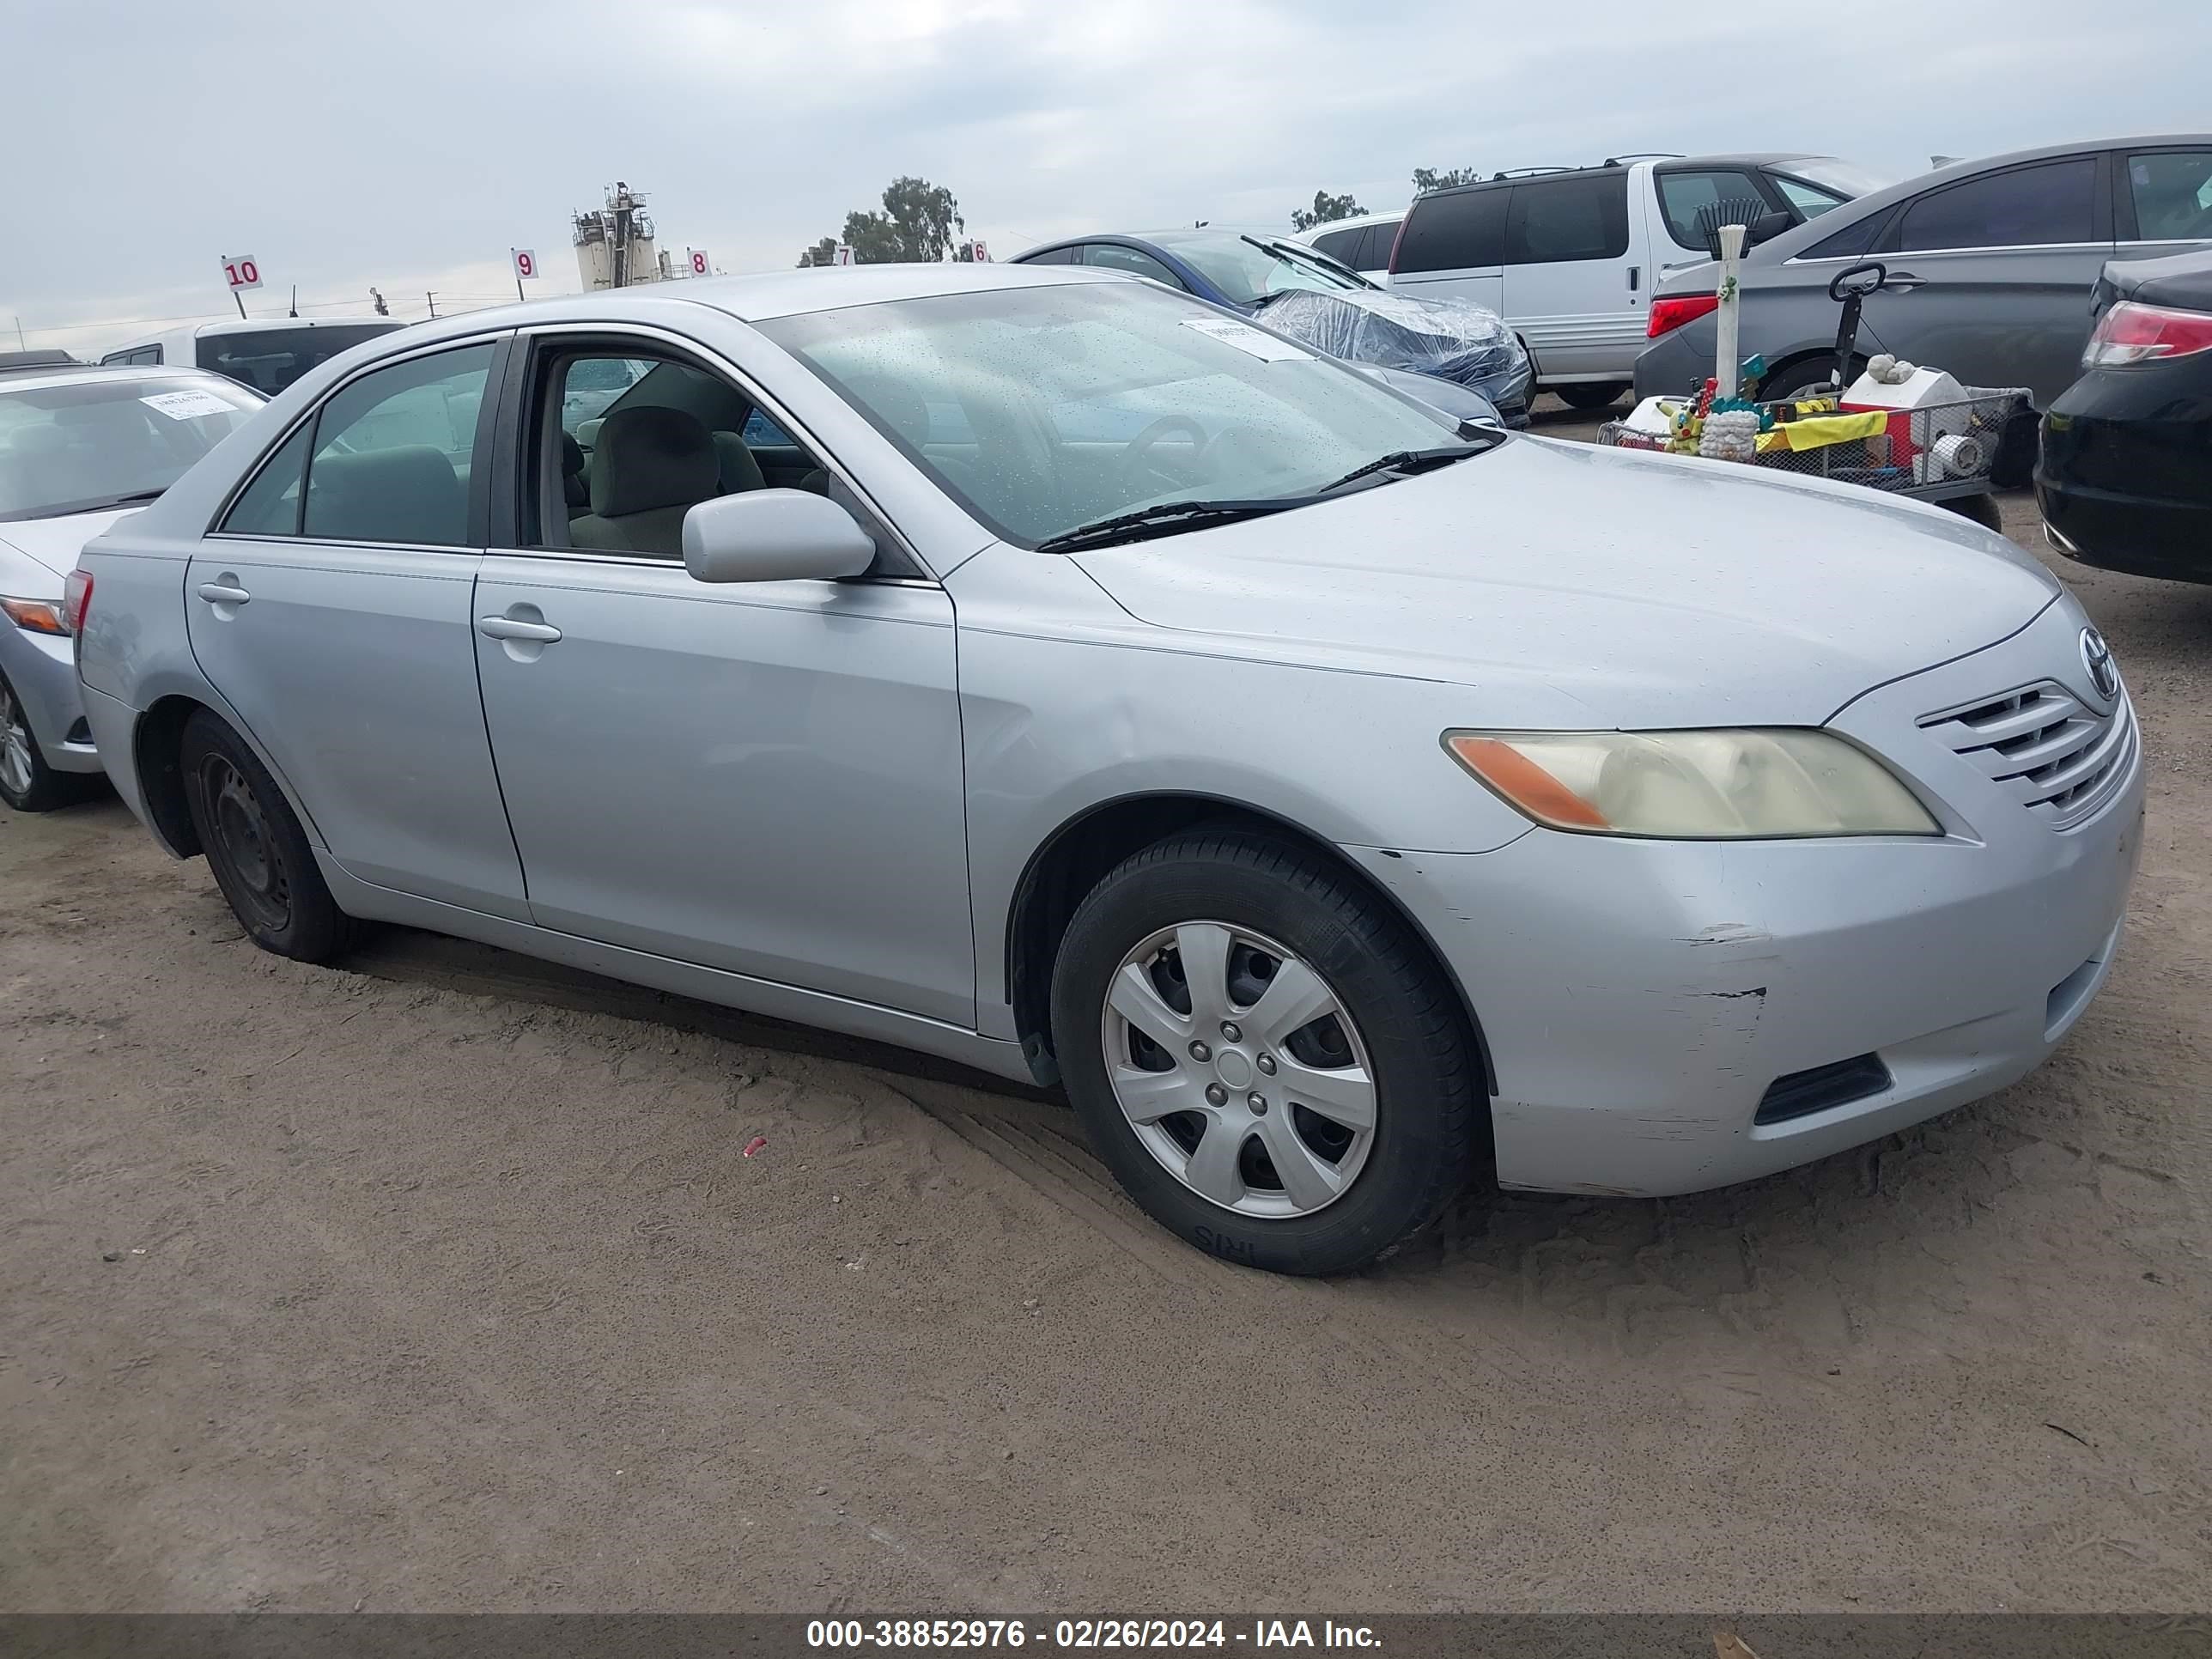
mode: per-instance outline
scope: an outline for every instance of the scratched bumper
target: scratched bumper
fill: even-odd
[[[1736,842],[1636,842],[1535,830],[1496,852],[1464,856],[1344,849],[1403,902],[1455,969],[1484,1028],[1498,1093],[1492,1107],[1499,1177],[1507,1187],[1656,1195],[1694,1191],[1760,1176],[1868,1141],[2006,1086],[2037,1066],[2081,1016],[2109,971],[2142,840],[2141,764],[2104,810],[2072,830],[2056,832],[1947,752],[1904,769],[1957,816],[1953,833],[1940,838]],[[1753,1123],[1762,1096],[1778,1078],[1874,1052],[1893,1079],[1888,1091],[1775,1125]],[[1944,685],[1872,693],[1832,723],[1894,753],[1924,737],[1912,722],[1953,689]]]

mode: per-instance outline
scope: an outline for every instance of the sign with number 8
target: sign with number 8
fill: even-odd
[[[702,250],[692,249],[687,251],[690,272],[696,276],[702,276],[710,274],[710,263],[708,252]]]

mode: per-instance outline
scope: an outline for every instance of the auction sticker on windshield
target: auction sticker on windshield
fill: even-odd
[[[171,419],[180,421],[236,412],[235,406],[205,391],[183,390],[142,397],[139,401]]]
[[[1182,325],[1206,335],[1260,359],[1267,362],[1308,358],[1311,355],[1301,347],[1231,319],[1186,319]]]

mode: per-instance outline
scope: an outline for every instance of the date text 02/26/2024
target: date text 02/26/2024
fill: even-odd
[[[1031,1644],[1060,1650],[1167,1650],[1184,1649],[1369,1649],[1380,1645],[1370,1627],[1328,1620],[1257,1619],[1240,1626],[1223,1619],[1059,1619],[1049,1623],[1014,1619],[812,1620],[805,1637],[810,1648],[835,1650],[1024,1648]]]

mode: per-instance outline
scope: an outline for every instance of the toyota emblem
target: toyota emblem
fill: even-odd
[[[2086,628],[2081,633],[2079,643],[2082,660],[2094,690],[2100,698],[2108,702],[2115,701],[2119,695],[2121,684],[2119,674],[2109,647],[2096,628]]]

